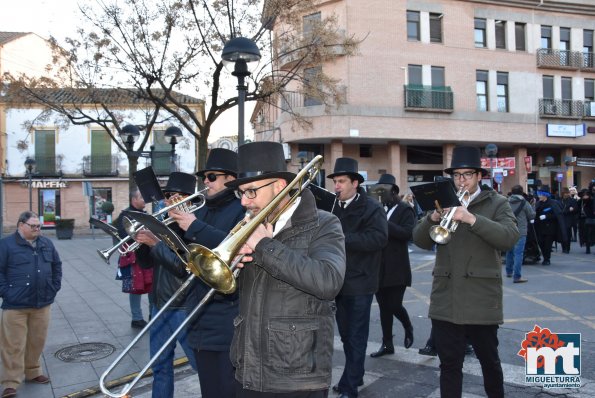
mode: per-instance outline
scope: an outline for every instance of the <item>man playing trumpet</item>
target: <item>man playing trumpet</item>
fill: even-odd
[[[440,388],[442,397],[462,397],[462,371],[467,335],[480,362],[484,378],[484,388],[488,397],[504,397],[503,375],[498,352],[498,325],[503,323],[503,309],[501,263],[500,253],[512,249],[519,237],[516,219],[506,198],[485,186],[480,187],[481,175],[487,175],[487,171],[481,167],[480,150],[474,147],[454,147],[451,166],[443,171],[451,175],[458,190],[470,194],[461,199],[462,205],[457,207],[452,216],[452,220],[460,224],[447,244],[437,245],[436,262],[433,272],[433,283],[429,310],[436,347],[440,361]],[[435,211],[419,221],[413,232],[414,244],[429,251],[434,244],[429,233],[432,226],[440,224],[441,213]],[[448,213],[449,209],[444,209],[443,213]]]
[[[235,330],[231,348],[231,359],[235,369],[236,398],[247,397],[271,397],[281,393],[292,393],[290,397],[326,397],[331,381],[335,303],[334,299],[342,285],[345,272],[344,237],[339,220],[335,216],[316,208],[314,196],[309,190],[303,190],[295,200],[286,195],[268,217],[271,221],[281,212],[275,224],[266,223],[258,225],[247,239],[239,252],[244,255],[238,282],[240,298],[239,316],[234,320]],[[225,185],[233,188],[252,217],[257,217],[293,181],[296,175],[287,171],[282,144],[271,142],[254,142],[238,147],[238,179]]]

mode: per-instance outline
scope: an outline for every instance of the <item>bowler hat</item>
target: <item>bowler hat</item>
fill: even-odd
[[[396,185],[396,180],[394,176],[390,174],[382,174],[379,179],[377,183],[378,184],[387,184],[392,185],[394,189],[395,187],[396,192],[394,193],[398,194],[400,190],[397,184]]]
[[[479,148],[475,147],[467,146],[461,146],[453,148],[452,158],[450,167],[445,169],[444,172],[448,174],[453,174],[455,169],[474,169],[481,172],[483,176],[488,174],[487,170],[481,167],[481,154]]]
[[[346,175],[356,178],[361,185],[364,181],[364,177],[358,173],[358,162],[354,159],[346,157],[336,159],[333,173],[328,175],[327,178],[333,179],[335,176]]]
[[[163,191],[166,192],[172,192],[184,194],[189,195],[194,194],[196,190],[196,177],[191,174],[180,172],[172,172],[169,177],[168,181]]]
[[[217,171],[237,177],[237,166],[238,157],[237,153],[231,150],[223,148],[215,148],[211,150],[207,159],[205,169],[199,171],[195,174],[201,178],[209,171]]]
[[[282,178],[289,182],[296,177],[295,173],[288,172],[282,145],[276,142],[261,141],[259,142],[253,142],[242,145],[238,148],[238,160],[237,179],[226,183],[227,187],[234,188],[247,183],[260,180],[272,178]]]

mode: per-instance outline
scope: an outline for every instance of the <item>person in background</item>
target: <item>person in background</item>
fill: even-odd
[[[379,305],[381,326],[383,337],[382,344],[378,350],[370,355],[374,358],[394,353],[393,336],[393,315],[400,321],[404,329],[404,348],[410,348],[414,340],[413,327],[406,309],[403,305],[403,298],[407,286],[411,286],[412,278],[408,249],[408,243],[412,236],[412,232],[416,218],[412,206],[408,203],[398,199],[399,190],[395,177],[389,174],[383,174],[372,188],[372,197],[379,197],[387,213],[388,227],[388,242],[382,254],[379,283],[379,289],[376,293],[376,299]]]
[[[577,242],[578,240],[578,223],[580,212],[580,208],[577,208],[577,210],[573,219],[572,220],[571,225],[572,233],[569,239],[573,242]],[[577,203],[577,207],[580,199],[580,197],[578,194],[577,188],[574,185],[573,187],[569,187],[570,197],[574,199]]]
[[[545,185],[538,187],[537,193],[538,199],[535,206],[536,217],[534,225],[537,233],[538,241],[543,257],[542,265],[550,265],[552,246],[554,241],[564,242],[566,233],[562,216],[562,210],[558,201],[551,198],[549,187]]]
[[[528,225],[535,217],[535,211],[531,205],[525,199],[523,195],[523,188],[519,185],[512,186],[511,195],[509,198],[509,203],[517,220],[517,225],[519,230],[520,236],[513,249],[506,252],[506,269],[507,277],[513,277],[513,283],[523,283],[528,281],[522,277],[521,270],[523,261],[525,245],[528,232]]]
[[[333,180],[339,206],[334,206],[333,213],[339,218],[345,238],[345,246],[347,262],[344,284],[336,298],[337,308],[336,319],[345,355],[345,367],[339,383],[333,387],[334,392],[340,392],[340,398],[354,398],[358,396],[358,387],[363,384],[367,343],[369,333],[370,313],[374,293],[378,292],[380,267],[382,260],[382,251],[387,244],[388,234],[388,225],[385,211],[379,203],[367,195],[361,186],[365,179],[358,171],[358,162],[353,159],[344,157],[336,159],[333,173],[327,176]]]
[[[275,200],[279,204],[266,215],[268,220],[277,220],[273,225],[269,222],[257,224],[239,252],[244,255],[238,282],[240,298],[239,314],[234,321],[235,329],[231,350],[231,357],[235,370],[236,398],[272,397],[317,398],[327,397],[332,375],[333,357],[335,297],[341,288],[345,272],[345,243],[339,220],[328,212],[317,209],[314,196],[309,189],[298,191],[299,196],[292,200],[285,189],[295,179],[295,174],[288,171],[281,143],[260,141],[241,145],[238,150],[238,179],[225,185],[235,190],[245,208],[256,218]]]
[[[595,207],[591,190],[583,189],[579,194],[581,198],[578,205],[580,209],[579,226],[579,239],[581,246],[585,246],[587,255],[591,253],[591,246],[595,237]]]
[[[41,236],[41,225],[38,215],[27,210],[19,215],[16,232],[0,240],[0,298],[2,298],[2,316],[0,320],[0,357],[2,364],[2,372],[0,376],[0,382],[4,388],[2,398],[15,397],[23,378],[28,381],[40,384],[49,383],[49,378],[43,374],[40,359],[46,340],[50,318],[50,307],[61,287],[62,265],[59,255],[50,239]]]
[[[148,324],[144,319],[141,304],[142,295],[151,291],[152,285],[152,272],[150,264],[141,266],[137,261],[135,252],[131,252],[120,256],[118,263],[118,268],[117,279],[122,280],[122,291],[129,294],[129,302],[132,320],[131,321],[131,328],[142,329]],[[114,222],[114,226],[117,228],[119,237],[123,238],[128,236],[123,224],[123,219],[127,211],[133,211],[144,212],[145,202],[139,190],[134,188],[129,194],[130,206],[122,211]],[[140,250],[146,250],[146,247]]]
[[[571,237],[573,236],[572,227],[573,224],[577,218],[579,211],[578,204],[577,200],[573,198],[571,194],[569,189],[565,187],[562,190],[562,197],[561,201],[562,209],[562,216],[564,221],[564,225],[566,229],[566,239],[562,243],[562,252],[568,254],[570,251],[570,247]]]
[[[489,398],[504,397],[504,379],[498,351],[498,328],[503,322],[503,300],[501,252],[512,249],[520,236],[516,223],[516,219],[506,198],[488,187],[480,185],[482,176],[487,175],[487,170],[481,167],[481,153],[478,147],[461,146],[454,148],[450,167],[443,171],[452,176],[457,190],[468,193],[460,198],[462,205],[453,209],[452,220],[459,223],[448,243],[437,245],[429,312],[432,323],[432,334],[440,361],[440,392],[442,397],[462,397],[463,368],[466,340],[469,339],[482,368],[485,392]],[[420,220],[413,230],[414,244],[429,251],[435,243],[429,234],[432,226],[439,225],[443,213],[449,213],[451,209],[445,208],[442,213],[436,210]]]

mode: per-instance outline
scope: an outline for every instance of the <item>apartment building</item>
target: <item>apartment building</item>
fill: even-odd
[[[335,14],[344,33],[362,39],[357,56],[339,58],[324,65],[305,65],[303,74],[319,68],[338,80],[345,92],[345,103],[337,107],[327,107],[304,95],[299,86],[290,86],[273,107],[259,102],[251,116],[256,140],[272,140],[285,143],[291,167],[297,170],[304,161],[317,154],[325,156],[324,174],[331,174],[336,157],[348,156],[358,160],[361,173],[373,182],[384,172],[394,174],[401,188],[434,180],[449,165],[453,146],[463,144],[486,148],[484,164],[492,173],[492,179],[483,180],[506,194],[515,183],[532,189],[539,180],[555,189],[571,185],[585,187],[595,176],[595,71],[593,41],[595,26],[595,1],[465,1],[417,0],[397,1],[375,0],[365,1],[338,0],[320,2],[317,12],[303,16],[304,33],[311,20]],[[289,108],[310,119],[311,129],[294,123]],[[280,68],[292,60],[281,58]]]

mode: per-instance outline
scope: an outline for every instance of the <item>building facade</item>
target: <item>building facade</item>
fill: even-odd
[[[345,103],[335,107],[324,106],[301,93],[299,86],[290,86],[274,107],[259,102],[251,116],[256,140],[280,141],[288,146],[288,159],[295,170],[315,153],[325,156],[324,173],[329,175],[337,157],[348,156],[358,160],[361,173],[373,182],[384,172],[394,174],[401,188],[432,180],[448,167],[454,145],[475,145],[485,150],[484,166],[491,170],[493,179],[484,180],[506,194],[515,183],[530,189],[539,183],[550,185],[554,191],[569,185],[585,187],[595,176],[595,113],[593,33],[595,29],[595,1],[431,1],[338,0],[320,2],[317,12],[304,16],[304,32],[309,21],[335,14],[344,33],[362,39],[358,55],[340,58],[324,65],[306,65],[304,73],[317,67],[337,79],[345,92]],[[312,126],[307,129],[293,120],[290,109],[308,118]]]

